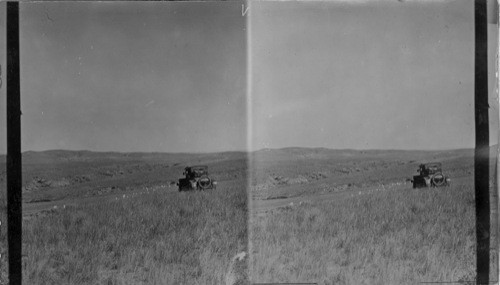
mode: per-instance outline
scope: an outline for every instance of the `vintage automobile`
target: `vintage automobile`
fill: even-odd
[[[437,163],[432,163],[420,164],[417,171],[420,175],[415,175],[412,180],[413,188],[432,187],[450,186],[450,178],[446,177],[442,172],[441,163],[435,162]]]
[[[177,184],[180,191],[199,190],[216,189],[217,182],[210,178],[208,174],[208,166],[202,165],[197,165],[195,166],[185,167],[183,174],[185,177],[180,179]]]

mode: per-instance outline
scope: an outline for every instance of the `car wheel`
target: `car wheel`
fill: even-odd
[[[197,183],[199,187],[203,190],[205,190],[211,188],[212,184],[212,182],[210,178],[208,176],[204,175],[199,178],[198,183]]]
[[[441,173],[436,173],[432,178],[432,183],[434,187],[438,187],[444,185],[446,182],[446,180],[443,174]]]

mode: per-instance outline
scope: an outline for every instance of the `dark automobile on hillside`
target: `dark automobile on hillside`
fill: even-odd
[[[183,173],[184,177],[179,179],[178,185],[179,191],[200,190],[216,189],[217,182],[210,177],[208,173],[208,166],[204,165],[197,165],[195,166],[190,166],[185,168]]]
[[[420,174],[413,176],[413,180],[411,180],[413,184],[413,188],[432,187],[450,186],[450,178],[445,176],[442,172],[441,163],[437,162],[433,163],[420,164],[417,172]]]

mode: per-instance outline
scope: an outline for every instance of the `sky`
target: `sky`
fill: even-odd
[[[244,150],[246,146],[246,20],[241,14],[241,3],[165,2],[120,2],[34,3],[20,3],[22,139],[22,151],[56,149],[134,152],[203,152]],[[5,141],[1,140],[0,149],[5,149]]]
[[[242,2],[33,2],[20,4],[22,138],[22,151],[56,149],[133,152],[207,152],[286,147],[312,147],[370,149],[449,149],[474,147],[474,27],[473,0],[337,1],[252,1],[246,14],[242,15]],[[490,64],[490,106],[491,144],[497,143],[498,103],[494,90],[494,67]],[[5,54],[5,3],[0,3],[0,54]],[[0,138],[5,134],[5,100],[0,100]],[[0,139],[0,153],[6,153],[6,140]],[[490,62],[494,64],[495,45],[490,46]],[[494,25],[490,25],[490,42],[495,43]],[[0,95],[5,99],[5,83],[0,89]],[[0,61],[5,77],[5,56]]]
[[[252,2],[250,6],[249,33],[249,50],[251,65],[252,148],[313,147],[364,149],[449,149],[474,147],[474,19],[473,0],[444,1],[343,1],[301,2]],[[498,130],[498,104],[492,95],[489,103],[496,108],[490,109],[492,130]],[[494,91],[493,77],[490,77],[490,94]],[[491,135],[493,144],[499,136],[495,131]],[[491,76],[495,75],[491,64]]]

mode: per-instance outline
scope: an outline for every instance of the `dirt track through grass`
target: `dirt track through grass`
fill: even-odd
[[[138,188],[135,190],[129,191],[122,193],[115,193],[86,197],[82,198],[64,199],[52,201],[44,201],[29,203],[25,203],[23,206],[23,215],[26,216],[49,210],[82,205],[106,202],[110,202],[127,199],[132,199],[141,198],[138,196],[155,194],[160,192],[166,195],[178,194],[177,186],[158,185],[160,186],[146,186]]]
[[[254,200],[252,207],[252,213],[262,216],[267,212],[275,210],[276,208],[289,206],[290,204],[297,205],[302,202],[310,203],[327,202],[337,199],[343,199],[348,197],[352,198],[363,195],[368,195],[379,192],[388,191],[407,191],[412,187],[411,182],[405,181],[400,181],[398,182],[388,183],[370,186],[371,187],[350,187],[344,190],[332,192],[324,194],[315,194],[311,191],[313,194],[287,197],[285,196],[277,198]],[[463,176],[465,177],[454,177],[453,185],[459,185],[470,184],[471,177]],[[309,185],[306,187],[315,187],[310,185]]]

